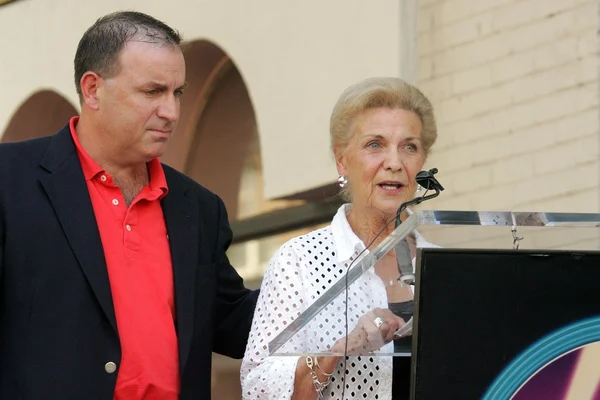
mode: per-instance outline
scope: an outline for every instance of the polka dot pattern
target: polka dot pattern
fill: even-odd
[[[274,399],[283,400],[290,399],[293,393],[295,372],[299,356],[268,356],[268,344],[274,338],[336,282],[344,277],[348,266],[365,247],[351,230],[343,213],[338,212],[331,225],[303,236],[292,239],[281,247],[271,260],[263,281],[241,370],[243,400]],[[346,375],[344,380],[344,359],[340,360],[329,385],[323,393],[325,399],[341,400],[342,391],[345,384],[345,399],[391,399],[392,365],[391,357],[362,356],[347,356]],[[343,293],[326,307],[278,351],[282,353],[311,354],[327,351],[336,341],[346,336],[345,297]],[[387,308],[387,299],[384,285],[371,269],[365,273],[348,288],[348,332],[352,331],[361,316],[375,308]],[[393,352],[393,342],[378,350],[387,353]],[[350,258],[340,261],[340,253],[351,254]]]

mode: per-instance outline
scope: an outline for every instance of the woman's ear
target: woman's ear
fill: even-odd
[[[345,153],[341,148],[337,147],[334,151],[336,166],[338,174],[342,176],[347,176],[346,160]]]

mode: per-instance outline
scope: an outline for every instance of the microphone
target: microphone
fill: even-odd
[[[426,190],[425,194],[422,196],[401,204],[397,212],[395,220],[395,229],[401,224],[400,214],[410,205],[417,205],[427,200],[437,197],[444,188],[434,176],[438,172],[438,168],[433,168],[427,171],[420,171],[416,176],[416,182]],[[406,237],[395,246],[396,255],[400,276],[399,281],[405,284],[414,285],[415,280],[414,269],[412,263],[412,258],[410,252],[410,247]],[[428,190],[435,190],[435,193],[426,196]]]
[[[438,191],[443,191],[444,189],[437,179],[433,176],[438,172],[438,168],[433,168],[428,171],[420,171],[416,176],[416,180],[417,184],[421,185],[424,189],[428,190],[432,189],[436,190],[436,196],[439,195]]]

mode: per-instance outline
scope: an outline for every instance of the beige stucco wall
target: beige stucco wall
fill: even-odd
[[[133,9],[149,13],[178,29],[188,40],[207,39],[218,45],[234,60],[246,83],[257,115],[263,161],[266,198],[288,195],[335,181],[337,177],[328,149],[328,117],[336,98],[345,87],[365,77],[376,75],[399,75],[401,66],[400,51],[402,36],[401,11],[417,1],[380,0],[374,3],[361,0],[307,0],[300,2],[284,2],[276,0],[174,0],[166,2],[149,2],[142,0],[107,0],[82,4],[81,0],[63,0],[59,2],[35,0],[21,0],[0,9],[0,100],[0,136],[18,105],[39,89],[46,88],[56,90],[76,106],[77,102],[72,80],[72,62],[77,43],[83,32],[99,16],[118,9]]]

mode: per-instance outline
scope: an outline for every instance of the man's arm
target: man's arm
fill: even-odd
[[[2,291],[2,285],[4,264],[6,235],[5,220],[5,207],[3,203],[3,194],[2,192],[6,193],[5,187],[0,184],[0,295]],[[5,172],[5,164],[0,164],[0,182],[6,182],[6,180],[1,178]],[[2,150],[4,150],[3,146],[0,146],[0,160],[3,160]]]
[[[219,213],[217,248],[215,249],[216,287],[217,294],[215,312],[214,352],[238,359],[243,357],[252,323],[252,319],[259,292],[258,290],[252,291],[244,287],[242,279],[227,258],[226,252],[232,242],[232,235],[225,207],[221,199],[217,197]]]
[[[5,232],[3,216],[2,206],[0,203],[0,295],[2,292],[2,282],[4,262],[4,258],[5,238]]]

